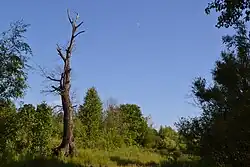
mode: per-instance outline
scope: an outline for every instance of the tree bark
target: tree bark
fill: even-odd
[[[72,104],[70,98],[70,60],[67,56],[64,65],[64,71],[63,82],[61,86],[61,99],[64,116],[63,114],[63,125],[64,123],[63,130],[63,135],[61,143],[54,151],[58,155],[60,150],[64,149],[65,153],[65,155],[73,155],[75,152],[75,148],[73,132],[73,109]]]
[[[71,156],[75,155],[76,151],[75,142],[74,144],[73,127],[73,108],[72,103],[70,97],[70,91],[71,83],[70,85],[71,77],[71,73],[70,60],[75,40],[76,37],[80,34],[84,32],[85,31],[81,31],[77,33],[77,29],[84,23],[82,22],[77,25],[76,22],[78,18],[78,15],[75,20],[70,17],[69,10],[68,13],[68,17],[69,21],[71,24],[72,28],[72,32],[71,36],[70,41],[66,50],[65,49],[65,54],[63,53],[61,48],[58,45],[57,50],[59,56],[60,56],[64,63],[64,67],[63,72],[60,79],[56,79],[48,76],[47,78],[52,81],[59,83],[58,87],[53,86],[53,91],[57,92],[60,94],[61,98],[63,113],[64,113],[63,118],[63,135],[61,143],[58,147],[54,148],[53,151],[55,155],[59,155],[60,150],[64,150],[66,156],[71,155]]]

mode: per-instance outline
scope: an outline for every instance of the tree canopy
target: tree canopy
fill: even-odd
[[[26,79],[27,81],[27,66],[28,68],[27,62],[28,58],[33,54],[30,47],[24,40],[24,34],[29,26],[28,24],[24,24],[23,21],[18,21],[10,24],[10,29],[2,33],[0,39],[0,98],[3,100],[7,100],[24,96],[24,91],[27,86]]]
[[[187,140],[191,149],[204,158],[211,159],[221,165],[230,164],[237,166],[249,166],[248,150],[250,145],[248,140],[249,136],[249,122],[248,124],[250,97],[249,91],[250,71],[250,61],[249,57],[250,53],[250,37],[245,25],[243,24],[239,24],[235,28],[237,32],[232,36],[223,36],[223,42],[227,47],[227,51],[222,51],[220,60],[216,61],[216,65],[212,72],[213,80],[213,84],[209,86],[204,78],[197,78],[193,84],[193,92],[196,102],[202,110],[201,116],[190,119],[182,119],[177,125],[179,131]]]
[[[236,24],[240,21],[248,22],[250,19],[250,1],[248,0],[213,0],[212,2],[208,3],[208,5],[205,11],[208,14],[210,14],[211,10],[214,10],[220,14],[217,21],[217,25],[215,25],[219,28],[221,27],[225,27],[227,28]]]

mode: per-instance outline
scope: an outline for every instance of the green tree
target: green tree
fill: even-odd
[[[129,146],[132,145],[137,145],[150,147],[150,143],[153,139],[150,138],[150,132],[152,132],[148,130],[147,120],[143,116],[141,112],[140,107],[134,104],[124,104],[120,105],[110,105],[107,109],[103,114],[103,142],[102,142],[105,146],[105,148],[109,148],[107,147],[114,148],[121,147],[125,145]]]
[[[119,111],[121,112],[123,121],[122,120],[123,126],[124,128],[122,129],[125,137],[125,143],[128,145],[132,145],[136,144],[143,145],[143,143],[146,133],[148,127],[147,126],[147,122],[145,118],[144,118],[140,109],[140,107],[135,104],[123,104],[119,106]]]
[[[248,0],[212,0],[212,2],[210,2],[205,10],[206,14],[210,14],[211,10],[215,10],[215,11],[220,13],[219,18],[218,16],[218,21],[216,26],[219,28],[221,27],[225,27],[227,28],[236,24],[240,21],[248,22],[250,19],[250,1]]]
[[[105,111],[104,110],[103,117],[103,131],[102,129],[103,135],[103,139],[102,144],[105,149],[113,149],[123,147],[121,146],[125,145],[124,138],[128,137],[125,134],[126,131],[124,127],[122,113],[120,112],[119,107],[118,105],[111,104],[110,103]]]
[[[46,103],[42,103],[37,106],[37,108],[30,104],[26,104],[19,108],[17,113],[13,105],[6,106],[5,109],[1,108],[1,110],[8,110],[6,115],[5,113],[5,119],[4,126],[1,126],[0,147],[1,152],[0,156],[2,163],[8,162],[14,160],[28,156],[31,157],[37,157],[42,155],[46,155],[49,153],[49,149],[51,141],[52,131],[52,111],[50,107]]]
[[[199,156],[200,155],[200,151],[201,145],[200,146],[201,138],[201,137],[204,132],[204,127],[203,129],[204,122],[200,119],[203,117],[196,117],[192,118],[182,118],[176,123],[175,124],[178,129],[179,134],[182,136],[183,136],[184,143],[185,143],[187,148],[186,148],[188,153]]]
[[[155,129],[151,126],[147,128],[144,139],[143,144],[144,147],[149,148],[156,148],[157,146],[157,141],[159,140],[158,136],[159,138],[157,130]]]
[[[13,152],[12,147],[13,145],[9,142],[13,138],[13,134],[17,131],[17,127],[13,126],[15,122],[15,118],[16,110],[15,106],[12,102],[8,101],[9,102],[4,101],[0,107],[0,147],[0,166],[7,162],[10,156],[9,155],[12,150]]]
[[[33,147],[37,153],[38,152],[40,154],[45,154],[50,153],[49,148],[51,148],[51,143],[53,128],[53,121],[52,108],[49,106],[44,102],[40,104],[38,104],[36,109],[34,122],[33,125],[33,129],[35,130],[33,133],[34,137],[33,138]]]
[[[53,113],[52,116],[52,122],[53,132],[52,134],[54,138],[59,139],[63,134],[63,112],[58,112],[60,113]]]
[[[249,58],[250,50],[250,40],[249,33],[243,24],[239,24],[235,27],[238,32],[232,36],[227,36],[223,37],[223,42],[227,45],[227,50],[221,53],[221,60],[216,61],[216,65],[212,73],[213,77],[213,85],[208,86],[205,79],[199,78],[194,81],[193,88],[193,93],[198,104],[202,110],[201,116],[191,119],[187,119],[180,123],[178,129],[181,134],[191,140],[199,147],[199,151],[201,156],[206,159],[212,159],[220,165],[230,164],[234,166],[249,166],[250,159],[249,158],[250,143],[248,139],[250,137],[249,132],[250,128],[247,118],[249,118],[250,94],[249,86],[250,76],[250,62]]]
[[[27,86],[26,79],[27,81],[27,67],[28,67],[27,63],[28,59],[32,54],[31,48],[24,40],[23,34],[26,32],[29,25],[25,24],[21,21],[18,21],[11,24],[9,30],[2,33],[0,39],[0,99],[7,100],[14,98],[22,97],[24,95],[24,91]]]
[[[92,147],[93,146],[94,146],[100,135],[100,131],[102,115],[102,103],[97,91],[95,88],[96,87],[92,87],[90,88],[89,88],[84,99],[84,101],[83,105],[80,105],[78,114],[81,121],[83,125],[84,130],[85,128],[86,136],[88,137],[88,141],[93,143]]]
[[[16,148],[21,152],[18,153],[27,153],[28,155],[37,156],[48,153],[48,147],[51,139],[52,133],[52,110],[46,103],[42,103],[42,104],[37,105],[37,108],[30,104],[26,104],[22,107],[20,108],[18,113],[16,115],[17,123],[14,125],[19,128],[16,132],[15,140],[14,143],[16,144]]]
[[[170,152],[176,150],[178,146],[177,147],[178,137],[178,133],[174,131],[171,127],[166,127],[160,126],[159,133],[159,135],[161,139],[159,144],[160,144],[158,148],[162,149],[166,149]]]

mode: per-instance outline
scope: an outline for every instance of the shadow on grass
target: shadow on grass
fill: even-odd
[[[153,162],[143,163],[139,161],[135,160],[131,160],[122,158],[118,156],[113,156],[109,158],[111,159],[109,160],[116,162],[118,166],[132,166],[134,165],[142,167],[196,167],[198,166],[197,161],[189,162],[174,162],[166,161],[162,161],[159,163]]]
[[[152,162],[144,163],[140,161],[136,160],[125,159],[118,156],[114,156],[110,157],[110,160],[117,163],[117,166],[127,166],[154,167],[198,167],[197,164],[198,163],[188,162],[175,162],[171,163],[168,161],[162,161],[159,163]],[[34,159],[36,160],[23,161],[15,162],[8,165],[4,165],[4,167],[92,167],[92,165],[87,165],[87,166],[79,164],[71,163],[67,163],[57,159]],[[100,167],[102,167],[101,164]],[[107,167],[109,166],[104,166]]]
[[[10,164],[4,166],[7,167],[85,167],[79,164],[67,163],[66,163],[57,159],[34,159],[36,160],[22,161],[14,162]]]
[[[171,163],[167,161],[161,161],[159,165],[161,167],[198,167],[198,166],[197,162],[190,162],[192,161],[188,162],[173,162]]]
[[[157,163],[153,162],[143,163],[139,161],[135,160],[125,159],[118,156],[112,156],[111,155],[110,160],[116,162],[118,166],[129,166],[134,165],[138,166],[151,167],[155,167],[160,166]]]

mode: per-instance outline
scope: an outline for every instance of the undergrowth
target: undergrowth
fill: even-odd
[[[28,158],[11,163],[5,166],[10,167],[68,167],[83,167],[87,166],[98,167],[116,167],[121,166],[131,167],[135,166],[148,167],[186,167],[190,166],[191,167],[198,166],[198,159],[192,156],[184,155],[180,157],[175,161],[169,156],[164,156],[157,153],[134,147],[127,148],[123,148],[111,151],[107,151],[95,149],[79,149],[77,157],[70,158],[66,157],[54,158],[50,157],[33,159]]]

